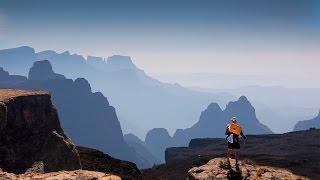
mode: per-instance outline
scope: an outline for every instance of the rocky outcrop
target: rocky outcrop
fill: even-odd
[[[50,63],[48,60],[44,60],[42,61],[38,61],[34,62],[32,67],[29,72],[28,79],[31,80],[43,80],[60,79],[66,79],[64,75],[58,74],[54,72]]]
[[[117,176],[100,172],[89,171],[83,170],[77,170],[75,171],[63,171],[47,173],[43,174],[35,173],[24,174],[18,175],[12,173],[0,172],[0,179],[13,180],[21,179],[28,180],[53,180],[51,179],[58,180],[108,180],[121,180],[121,178]]]
[[[80,169],[81,167],[78,154],[74,144],[72,142],[64,133],[61,127],[56,109],[52,105],[50,95],[44,91],[31,91],[19,90],[1,89],[0,93],[0,168],[5,171],[16,173],[23,173],[35,167],[33,166],[40,166],[38,171],[49,172],[63,170],[71,170]]]
[[[270,167],[264,166],[260,166],[256,165],[250,161],[240,161],[238,166],[235,165],[235,160],[231,159],[229,164],[225,158],[216,158],[211,160],[206,164],[199,167],[194,167],[188,171],[188,180],[213,180],[217,179],[221,180],[236,179],[244,179],[253,180],[260,179],[264,180],[271,179],[277,179],[281,180],[290,179],[294,180],[303,179],[307,179],[300,176],[297,176],[288,171],[288,170]]]
[[[296,131],[307,130],[311,128],[315,128],[320,129],[320,110],[319,113],[315,118],[309,120],[299,121],[294,127],[294,131]]]

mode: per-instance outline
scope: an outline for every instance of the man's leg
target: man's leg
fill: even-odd
[[[228,147],[227,152],[227,161],[229,162],[230,157],[232,149],[229,149]]]
[[[239,149],[235,149],[235,154],[236,164],[238,164],[239,156]]]

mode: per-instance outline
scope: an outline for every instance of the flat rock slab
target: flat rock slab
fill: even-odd
[[[225,158],[216,158],[211,160],[206,164],[202,166],[193,168],[188,171],[189,180],[225,180],[232,179],[239,180],[243,179],[250,180],[267,180],[271,179],[280,180],[286,180],[288,179],[293,180],[297,180],[308,179],[303,177],[294,175],[289,171],[284,169],[262,166],[258,166],[251,162],[245,160],[240,162],[236,167],[235,160],[231,159],[229,164]]]
[[[113,175],[100,172],[81,170],[78,170],[74,171],[63,171],[47,173],[43,174],[37,173],[32,173],[19,175],[13,174],[12,173],[0,172],[0,179],[13,180],[120,180],[122,179],[118,176]]]
[[[47,95],[50,94],[46,91],[39,91],[23,90],[6,89],[0,89],[0,102],[9,100],[16,97],[24,96],[41,95]]]

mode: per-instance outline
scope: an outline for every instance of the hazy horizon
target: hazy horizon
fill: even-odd
[[[140,0],[132,1],[52,1],[43,2],[38,0],[24,1],[17,3],[13,1],[3,0],[0,4],[0,49],[17,47],[26,45],[35,48],[37,52],[45,50],[53,50],[59,52],[67,51],[85,56],[90,55],[94,56],[107,57],[117,54],[131,56],[134,63],[148,74],[156,77],[165,82],[176,81],[186,86],[199,85],[172,75],[169,80],[161,77],[170,74],[186,75],[202,73],[209,73],[245,77],[249,75],[269,77],[265,85],[279,85],[287,87],[303,87],[320,88],[316,77],[320,76],[318,69],[320,65],[320,17],[320,1],[310,0],[304,1],[294,0],[246,1],[247,3],[235,1],[190,1],[170,1],[152,2]],[[260,80],[253,80],[259,83],[248,85],[261,85]]]

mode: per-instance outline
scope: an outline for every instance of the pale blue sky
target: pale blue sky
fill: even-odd
[[[245,74],[252,74],[275,75],[283,78],[287,76],[304,76],[308,77],[320,76],[320,30],[319,1],[313,0],[236,0],[230,1],[214,0],[144,1],[140,0],[134,1],[127,0],[87,1],[75,0],[65,1],[61,0],[51,1],[29,0],[31,1],[0,0],[0,49],[27,45],[33,47],[38,51],[51,49],[60,52],[68,50],[72,53],[107,57],[115,54],[130,55],[138,66],[151,75],[173,73],[181,74],[200,73]]]

